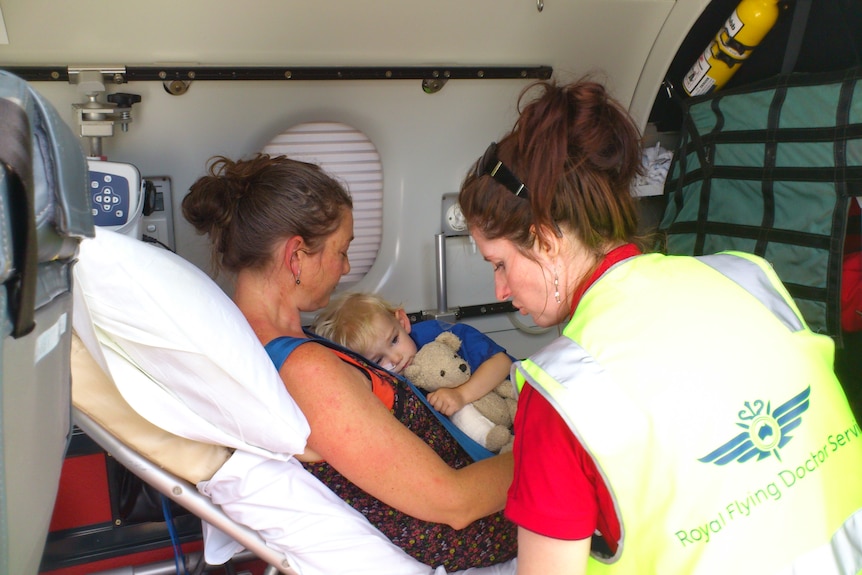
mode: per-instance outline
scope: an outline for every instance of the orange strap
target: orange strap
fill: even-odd
[[[347,363],[357,367],[370,379],[373,393],[377,396],[386,407],[391,410],[394,406],[395,390],[392,384],[380,376],[377,372],[362,365],[353,357],[337,349],[332,349],[341,359]]]

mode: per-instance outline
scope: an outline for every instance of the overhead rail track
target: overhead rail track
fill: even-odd
[[[162,81],[170,93],[170,85],[175,82],[188,83],[194,81],[284,81],[357,80],[421,80],[424,92],[432,93],[438,91],[448,80],[481,79],[549,79],[553,71],[551,66],[540,65],[536,66],[327,66],[320,67],[293,66],[4,66],[6,70],[30,82],[39,82],[43,81],[76,83],[80,72],[100,72],[107,83],[120,84],[141,81]]]

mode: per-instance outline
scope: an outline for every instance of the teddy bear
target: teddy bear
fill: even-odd
[[[491,392],[453,414],[450,418],[455,425],[482,446],[495,453],[511,449],[513,438],[511,430],[516,404],[514,388],[508,377]],[[468,364],[458,353],[461,346],[461,338],[450,332],[444,332],[418,350],[411,364],[406,368],[404,375],[419,388],[429,392],[442,388],[454,388],[466,382],[471,377],[471,370]]]

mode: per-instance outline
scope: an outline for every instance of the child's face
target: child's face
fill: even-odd
[[[373,325],[375,336],[370,348],[362,351],[362,355],[389,370],[399,374],[411,364],[417,351],[415,343],[409,335],[410,329],[409,320],[403,310],[398,310],[394,315],[380,314],[374,318]]]

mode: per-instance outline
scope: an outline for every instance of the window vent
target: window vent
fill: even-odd
[[[273,155],[284,155],[294,159],[317,164],[346,187],[353,200],[354,230],[354,239],[348,251],[352,271],[341,279],[340,285],[348,285],[360,281],[370,269],[376,259],[381,244],[383,223],[382,208],[383,181],[381,160],[374,144],[361,132],[345,124],[334,122],[310,122],[297,125],[280,134],[264,147],[264,152]]]

